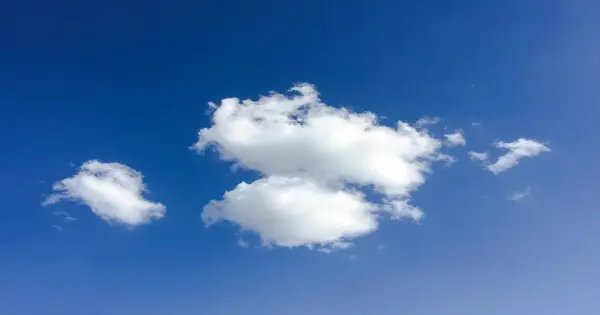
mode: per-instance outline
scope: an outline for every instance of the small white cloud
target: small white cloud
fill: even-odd
[[[478,122],[473,122],[472,121],[471,126],[475,127],[479,127],[482,126],[482,123]]]
[[[469,151],[468,154],[469,154],[469,158],[473,161],[487,161],[488,157],[488,153],[487,152],[483,152],[479,153],[480,152]]]
[[[434,125],[440,122],[440,118],[438,117],[431,117],[427,116],[417,120],[418,121],[414,124],[418,127],[421,128],[431,125]]]
[[[54,193],[43,201],[44,206],[56,203],[64,199],[84,203],[97,215],[106,221],[119,223],[131,226],[147,223],[153,219],[161,219],[166,211],[164,205],[146,200],[142,195],[146,190],[141,173],[125,165],[117,163],[103,163],[96,160],[84,162],[77,173],[72,177],[56,182],[53,187]]]
[[[238,246],[244,248],[248,248],[249,246],[248,242],[244,241],[246,240],[239,239],[238,242]]]
[[[439,153],[436,158],[436,161],[445,162],[445,166],[448,167],[452,166],[456,161],[456,157],[445,154]]]
[[[70,216],[67,212],[63,211],[56,211],[55,210],[54,215],[62,217],[63,221],[69,223],[71,223],[76,221],[78,220],[74,217]]]
[[[56,225],[52,225],[50,226],[58,232],[62,232],[64,229],[60,226]]]
[[[77,221],[77,219],[73,217],[69,216],[68,216],[63,219],[63,220],[68,223],[69,223]]]
[[[327,247],[321,247],[316,250],[325,253],[330,253],[336,250],[344,250],[354,246],[354,244],[349,242],[342,241],[339,241],[332,243]]]
[[[496,162],[487,166],[488,170],[496,174],[503,172],[517,165],[521,159],[534,157],[544,152],[551,151],[546,145],[531,139],[520,138],[515,141],[509,143],[500,141],[495,144],[496,148],[507,149],[508,153],[498,158]]]
[[[525,189],[518,191],[515,192],[508,196],[507,199],[513,201],[517,202],[527,198],[531,196],[531,191],[530,187],[526,187]]]
[[[291,95],[273,93],[255,100],[224,99],[218,104],[212,104],[212,127],[200,129],[198,142],[191,147],[201,153],[209,147],[214,148],[223,160],[232,162],[239,167],[257,171],[263,177],[252,183],[241,183],[234,189],[225,193],[222,200],[212,202],[204,207],[202,217],[207,224],[223,221],[228,221],[259,235],[264,243],[288,247],[303,246],[327,251],[348,248],[352,239],[372,232],[377,229],[379,219],[386,217],[420,219],[425,215],[420,209],[409,204],[412,193],[425,182],[425,175],[431,172],[432,163],[440,161],[451,162],[452,158],[439,152],[443,142],[431,136],[426,129],[417,127],[438,122],[437,118],[421,119],[416,128],[399,120],[394,127],[380,125],[374,113],[355,113],[343,108],[332,107],[322,103],[314,86],[309,84],[300,84],[293,87]],[[359,190],[369,190],[375,198],[369,202]]]
[[[444,135],[445,139],[444,144],[451,147],[461,146],[465,146],[466,144],[466,140],[465,138],[462,130],[457,130],[453,133]]]

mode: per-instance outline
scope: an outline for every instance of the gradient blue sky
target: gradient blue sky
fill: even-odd
[[[595,1],[508,1],[247,1],[101,1],[5,1],[0,4],[0,188],[0,313],[14,315],[39,314],[185,314],[358,314],[465,315],[536,314],[599,314],[600,214],[596,200],[600,173],[594,165],[600,157],[597,122],[600,112],[600,7]],[[236,228],[224,224],[205,229],[199,216],[203,205],[239,183],[239,175],[213,155],[199,156],[187,149],[196,140],[198,128],[209,126],[205,103],[232,96],[244,98],[287,89],[293,82],[313,82],[330,105],[346,105],[356,111],[371,111],[394,120],[414,121],[425,115],[442,117],[441,127],[464,128],[470,150],[490,149],[491,141],[528,137],[549,142],[552,151],[496,176],[469,161],[465,150],[456,150],[457,164],[434,171],[413,199],[428,215],[419,225],[409,221],[385,221],[377,232],[357,240],[355,248],[326,255],[305,249],[238,248]],[[167,218],[132,230],[107,224],[83,206],[65,202],[46,209],[39,205],[55,181],[75,174],[75,166],[89,159],[120,162],[143,172],[152,199],[167,204]],[[511,203],[506,196],[529,185],[533,197]],[[66,225],[52,212],[63,209],[79,220]],[[52,228],[56,223],[65,228],[61,233]]]

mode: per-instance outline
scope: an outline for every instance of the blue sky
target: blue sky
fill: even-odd
[[[0,313],[13,314],[317,314],[594,314],[600,307],[594,293],[600,290],[598,213],[595,199],[600,175],[593,165],[600,156],[596,144],[600,73],[599,8],[593,1],[510,1],[424,1],[417,3],[390,1],[281,1],[139,2],[105,1],[101,3],[23,1],[2,3],[0,11],[0,146],[2,206],[0,210]],[[299,81],[314,84],[326,104],[385,117],[381,122],[389,127],[399,120],[413,123],[424,116],[439,117],[440,122],[427,128],[438,138],[455,129],[463,129],[467,146],[439,149],[457,159],[449,168],[437,163],[423,184],[411,194],[411,202],[426,214],[421,221],[381,219],[377,230],[352,240],[354,246],[327,254],[305,248],[262,247],[255,239],[250,248],[241,248],[237,241],[250,233],[241,233],[235,225],[223,222],[206,228],[201,217],[203,206],[244,182],[257,179],[255,171],[234,170],[211,149],[201,156],[189,148],[198,140],[198,130],[213,126],[207,103],[233,97],[254,99],[271,91],[284,92]],[[149,192],[145,197],[166,206],[165,217],[132,227],[107,223],[83,204],[65,201],[44,207],[40,204],[52,193],[52,183],[77,175],[79,165],[92,159],[126,165],[142,173]],[[539,141],[552,149],[496,175],[468,158],[468,151],[487,152],[495,159],[506,152],[493,147],[496,141],[512,142],[522,137]],[[529,187],[531,195],[515,202],[508,197]],[[69,224],[56,211],[63,211],[78,220]]]

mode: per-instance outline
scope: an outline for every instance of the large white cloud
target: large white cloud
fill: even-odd
[[[500,156],[496,162],[488,165],[487,168],[495,174],[501,173],[517,165],[521,159],[534,157],[544,152],[550,151],[550,149],[545,145],[535,140],[522,138],[520,138],[512,142],[498,142],[494,145],[498,148],[509,150],[506,154]]]
[[[165,206],[160,203],[148,201],[142,196],[146,189],[141,173],[125,165],[118,163],[105,163],[95,160],[84,162],[76,175],[57,182],[53,185],[54,193],[44,200],[43,205],[54,204],[64,199],[75,201],[85,204],[97,215],[106,221],[124,224],[130,226],[134,226],[147,223],[153,219],[161,219],[165,213]]]
[[[313,84],[300,84],[292,87],[290,95],[274,93],[255,100],[224,99],[218,104],[210,103],[213,110],[212,127],[200,129],[198,141],[192,147],[201,153],[208,147],[214,148],[224,159],[244,168],[258,171],[264,178],[249,184],[243,183],[225,194],[222,201],[214,201],[205,207],[203,217],[208,224],[223,220],[230,221],[258,234],[265,243],[287,246],[335,245],[376,229],[376,213],[386,213],[398,218],[409,217],[417,220],[423,217],[421,210],[409,204],[410,194],[423,184],[431,162],[450,158],[438,152],[442,142],[429,135],[427,131],[399,121],[394,128],[378,124],[376,115],[371,113],[353,113],[345,109],[332,107],[322,103]],[[379,197],[375,204],[368,203],[361,194],[349,190],[350,186],[375,192]]]

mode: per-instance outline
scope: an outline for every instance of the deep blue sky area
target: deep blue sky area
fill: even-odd
[[[597,122],[600,112],[600,4],[592,0],[504,1],[265,1],[4,1],[0,2],[0,288],[0,315],[50,314],[125,315],[136,314],[287,315],[322,314],[441,315],[600,314],[600,251],[600,216],[597,199],[600,173],[595,165],[600,157]],[[304,248],[239,248],[239,230],[228,223],[205,228],[200,216],[203,206],[253,174],[235,172],[213,152],[200,156],[190,150],[200,128],[211,126],[206,104],[228,97],[253,98],[274,91],[283,92],[299,81],[314,83],[327,104],[376,113],[388,126],[399,120],[413,122],[424,116],[438,116],[442,121],[430,130],[440,136],[444,127],[464,129],[468,146],[450,152],[458,162],[432,172],[412,200],[427,214],[421,222],[384,220],[376,232],[356,240],[353,248],[326,254]],[[49,207],[40,206],[56,181],[76,174],[76,167],[90,159],[127,164],[143,173],[149,198],[167,205],[166,218],[132,229],[104,222],[83,205],[65,202]],[[495,140],[512,141],[522,136],[546,142],[553,151],[521,162],[517,167],[497,176],[468,160],[467,150],[501,153],[490,146]],[[529,186],[533,196],[519,202],[507,201],[507,195]],[[66,211],[78,221],[66,225],[53,211]]]

